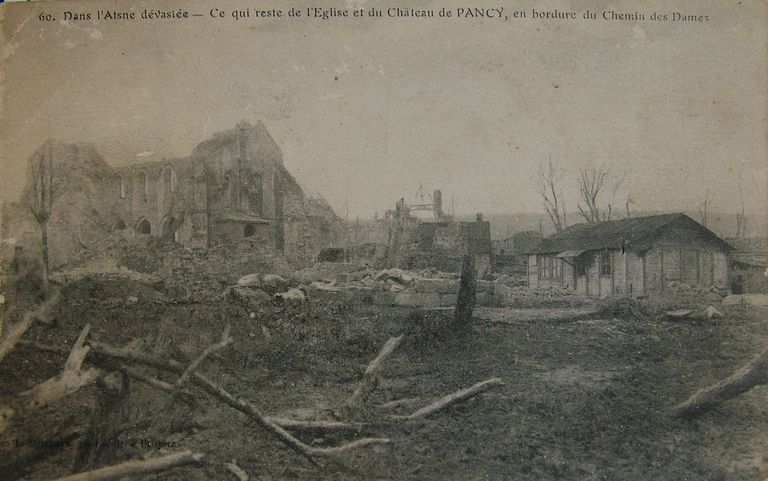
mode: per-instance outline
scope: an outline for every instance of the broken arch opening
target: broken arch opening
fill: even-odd
[[[135,229],[138,233],[147,235],[151,234],[151,225],[149,221],[145,218],[141,218],[137,223]]]
[[[176,233],[179,227],[179,223],[175,217],[169,216],[163,221],[161,229],[161,236],[164,241],[171,242],[176,242]]]

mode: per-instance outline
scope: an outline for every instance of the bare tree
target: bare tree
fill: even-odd
[[[708,188],[705,192],[705,195],[701,205],[699,208],[699,215],[703,226],[707,228],[708,222],[708,215],[709,207],[711,202],[710,192]]]
[[[30,179],[28,196],[29,208],[40,228],[41,238],[42,284],[44,294],[47,294],[49,285],[49,261],[48,226],[51,216],[56,189],[54,181],[54,172],[52,154],[53,142],[49,140],[47,151],[43,153],[38,152],[29,159],[29,173]]]
[[[605,180],[608,174],[608,170],[602,166],[598,168],[592,167],[580,169],[577,181],[580,198],[583,203],[577,203],[577,208],[580,215],[585,219],[587,223],[593,223],[601,221],[600,210],[598,204],[598,197],[605,184]]]
[[[742,187],[739,185],[740,205],[740,212],[736,213],[736,238],[742,238],[746,237],[746,223],[745,208],[745,204]]]
[[[539,193],[542,198],[543,204],[551,221],[558,232],[567,227],[567,219],[564,205],[562,191],[558,192],[558,185],[562,180],[565,171],[558,165],[552,162],[551,158],[545,163],[540,164],[538,171],[538,179]]]
[[[608,202],[606,208],[600,208],[601,201],[600,197],[607,188],[611,188],[610,193],[612,199],[614,199],[624,182],[626,175],[625,171],[611,185],[611,168],[603,164],[598,167],[587,167],[580,169],[577,179],[577,184],[579,191],[579,195],[581,202],[577,204],[577,208],[580,215],[585,219],[587,223],[593,223],[611,220],[613,215],[613,207],[611,202]],[[628,203],[627,206],[627,216],[629,217]]]
[[[612,193],[612,199],[616,199],[619,190],[624,183],[626,176],[626,170],[623,170],[620,177],[613,183]],[[611,220],[612,205],[609,202],[608,205],[607,218],[604,218],[604,220]],[[627,218],[630,218],[629,204],[626,200],[625,207],[627,214]]]

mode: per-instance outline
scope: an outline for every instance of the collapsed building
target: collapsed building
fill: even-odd
[[[402,198],[396,202],[394,209],[386,211],[383,217],[375,215],[372,222],[362,225],[358,223],[349,226],[346,238],[350,258],[362,259],[382,267],[394,267],[411,270],[429,268],[447,272],[457,272],[461,270],[462,260],[465,255],[473,256],[478,273],[485,271],[490,264],[492,252],[489,222],[484,220],[482,214],[477,214],[475,221],[457,221],[443,210],[441,190],[435,190],[431,196],[423,194],[419,203],[409,204]]]
[[[541,233],[537,231],[527,230],[515,234],[505,238],[493,241],[493,262],[494,268],[514,275],[522,279],[527,276],[527,253],[537,245],[542,239]]]
[[[151,236],[192,248],[204,248],[249,238],[300,260],[312,260],[322,248],[333,245],[341,231],[341,221],[324,200],[308,196],[284,166],[281,151],[261,121],[254,125],[242,122],[233,129],[215,134],[212,138],[201,143],[187,157],[141,162],[117,168],[109,167],[92,145],[48,142],[32,156],[49,156],[58,179],[64,187],[57,195],[53,210],[51,250],[53,265],[61,265],[77,255],[78,247],[86,248],[93,236],[127,228],[139,235]],[[20,242],[34,247],[37,226],[24,208],[26,193],[20,202],[3,206],[2,237],[7,245]],[[82,232],[82,224],[98,219],[98,228]]]
[[[731,279],[732,289],[735,294],[754,293],[768,293],[768,237],[754,237],[752,238],[731,238],[726,240],[734,247],[731,256],[733,269]]]

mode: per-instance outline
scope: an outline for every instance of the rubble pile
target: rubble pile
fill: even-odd
[[[658,302],[670,307],[709,306],[707,305],[717,306],[721,305],[724,298],[730,294],[729,290],[720,286],[705,287],[683,283],[676,281],[670,281],[665,284],[663,294],[658,298]]]
[[[459,288],[459,276],[455,273],[442,272],[432,268],[427,268],[417,271],[412,271],[396,268],[385,269],[377,271],[365,264],[320,262],[297,273],[297,281],[307,286],[310,290],[329,291],[342,291],[362,290],[370,293],[374,303],[379,304],[424,307],[449,307],[455,304]],[[531,289],[521,284],[517,277],[503,274],[495,275],[491,274],[488,280],[478,280],[477,285],[477,304],[488,306],[522,305],[529,306],[570,306],[586,304],[587,300],[566,290],[550,288]]]
[[[284,257],[270,248],[250,240],[246,240],[204,249],[193,249],[172,243],[163,242],[157,237],[139,235],[130,230],[126,229],[92,241],[89,251],[91,255],[74,263],[59,267],[52,276],[54,282],[65,283],[93,276],[128,279],[157,287],[178,302],[209,302],[218,297],[224,288],[235,284],[241,276],[254,272],[274,274],[278,277],[289,275],[293,270]],[[284,281],[268,289],[268,295],[286,291],[288,283]],[[269,282],[277,281],[273,277]]]
[[[768,294],[753,293],[751,294],[736,294],[725,297],[722,304],[724,306],[742,306],[749,305],[767,307],[768,305]]]
[[[592,304],[594,300],[566,289],[552,286],[544,286],[536,288],[530,288],[524,285],[515,285],[511,286],[502,282],[494,281],[494,299],[495,305],[504,306],[533,307],[578,307]]]
[[[87,270],[92,268],[101,269],[107,266],[122,268],[141,273],[153,273],[159,271],[163,265],[163,259],[167,251],[175,249],[177,246],[165,244],[157,237],[136,234],[132,229],[121,229],[100,235],[79,239],[80,255],[69,258],[67,263],[62,265],[53,264],[55,268],[61,270],[70,270],[78,268]]]
[[[521,273],[517,272],[511,273],[509,269],[505,269],[501,272],[495,273],[496,272],[491,273],[487,278],[497,284],[500,284],[511,287],[527,287],[527,276],[525,270]]]
[[[420,271],[412,271],[396,268],[385,269],[377,271],[365,264],[321,262],[299,272],[297,276],[299,281],[307,284],[310,290],[327,291],[364,291],[370,294],[374,303],[389,305],[409,305],[427,307],[449,306],[454,304],[458,290],[458,278],[456,274],[441,272],[434,269],[424,269]]]
[[[169,294],[181,302],[205,302],[217,298],[225,288],[235,285],[242,276],[255,273],[270,273],[282,279],[291,272],[291,268],[284,258],[267,247],[246,240],[214,247],[207,250],[192,249],[178,246],[175,250],[168,252],[163,260],[164,287]],[[285,280],[269,289],[268,295],[282,291],[289,285]],[[278,282],[274,277],[265,281],[273,283]],[[260,277],[259,282],[264,282]]]

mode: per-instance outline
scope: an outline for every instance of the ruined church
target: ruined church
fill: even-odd
[[[101,230],[130,229],[137,235],[151,236],[192,248],[205,248],[248,238],[300,259],[313,259],[322,248],[335,244],[341,221],[324,200],[307,196],[284,165],[281,151],[261,121],[254,125],[242,121],[233,129],[218,133],[196,146],[188,157],[148,161],[115,168],[109,167],[91,144],[65,144],[49,141],[32,156],[49,156],[63,186],[54,207],[52,253],[60,265],[98,233],[92,228],[84,232],[85,224],[97,224]],[[3,206],[2,236],[6,244],[19,242],[34,247],[36,226],[26,213],[23,195],[21,203]],[[87,218],[72,218],[74,212],[85,214]]]

